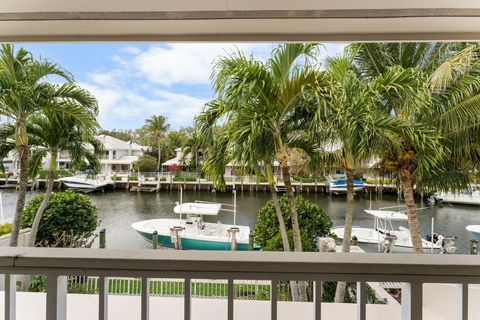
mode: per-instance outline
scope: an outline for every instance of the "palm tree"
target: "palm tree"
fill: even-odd
[[[42,161],[49,156],[49,163],[45,195],[38,209],[33,222],[30,235],[28,242],[28,246],[34,246],[38,230],[43,213],[48,204],[52,193],[57,165],[57,157],[60,151],[67,151],[72,157],[72,166],[87,161],[91,170],[98,170],[99,166],[99,158],[103,151],[101,142],[95,136],[98,125],[93,113],[88,126],[86,122],[79,123],[75,118],[70,115],[59,117],[51,112],[47,112],[36,114],[30,118],[27,126],[27,130],[29,137],[29,142],[32,153],[29,169],[30,176],[35,177],[42,165]],[[15,145],[9,142],[14,134],[15,130],[13,124],[8,123],[3,125],[0,131],[0,140],[4,146],[10,146],[10,149],[14,149]],[[1,152],[9,152],[8,148],[4,148]]]
[[[27,131],[27,125],[30,117],[34,114],[47,109],[53,112],[68,113],[72,110],[63,109],[63,104],[57,101],[68,101],[86,92],[77,90],[73,83],[73,76],[57,65],[45,60],[36,60],[26,50],[22,49],[15,51],[13,45],[3,44],[0,53],[0,115],[4,115],[15,124],[15,146],[20,162],[19,187],[16,208],[12,228],[12,234],[9,246],[16,246],[18,242],[19,229],[27,191],[28,175],[29,141]],[[49,76],[58,76],[68,82],[53,89],[46,79]],[[77,108],[87,107],[93,110],[97,108],[96,103],[92,103],[87,106],[77,106]]]
[[[270,134],[274,152],[270,156],[278,160],[282,172],[291,211],[291,217],[294,247],[295,251],[302,251],[301,237],[292,185],[291,181],[289,160],[290,150],[287,144],[289,126],[285,125],[290,116],[298,106],[305,102],[305,98],[320,86],[323,80],[322,75],[315,66],[310,65],[310,61],[315,58],[318,48],[317,44],[285,44],[279,46],[272,51],[272,56],[265,63],[254,59],[245,57],[240,51],[217,61],[212,76],[213,86],[218,96],[220,103],[217,114],[220,117],[251,113],[251,123],[259,126],[251,129]]]
[[[390,70],[387,77],[376,77],[366,81],[356,71],[353,64],[354,52],[347,51],[344,56],[329,59],[326,72],[329,82],[328,86],[319,91],[320,102],[312,120],[312,126],[314,135],[333,151],[329,152],[323,151],[324,159],[323,164],[337,169],[341,169],[346,173],[347,181],[347,197],[344,235],[342,252],[350,252],[351,233],[353,222],[354,176],[360,169],[367,168],[368,162],[386,148],[398,149],[402,147],[398,142],[397,136],[405,137],[416,141],[422,139],[432,142],[432,133],[399,118],[395,118],[380,111],[380,107],[383,103],[380,93],[384,93],[391,90],[400,95],[414,90],[417,79],[416,75],[408,70],[398,69]],[[335,302],[343,302],[345,291],[345,282],[339,282],[336,293]]]
[[[145,126],[150,135],[154,138],[158,152],[158,158],[157,171],[160,172],[161,170],[161,140],[165,135],[165,133],[170,129],[170,125],[167,122],[167,117],[160,115],[153,115],[148,119],[146,121]]]
[[[464,188],[469,178],[468,172],[478,159],[479,151],[480,113],[480,64],[478,58],[478,46],[461,43],[393,43],[379,44],[356,44],[351,47],[357,50],[356,64],[360,73],[366,78],[385,76],[393,68],[410,68],[415,71],[420,82],[416,93],[400,96],[393,92],[383,94],[384,103],[381,109],[384,113],[407,119],[438,132],[444,149],[425,154],[413,146],[411,141],[402,140],[403,148],[399,150],[386,149],[380,165],[394,174],[399,178],[406,204],[412,241],[415,251],[420,254],[423,250],[414,200],[414,184],[421,181],[422,185],[435,189],[455,189]],[[437,161],[435,165],[429,164],[430,158],[443,154],[443,161]]]

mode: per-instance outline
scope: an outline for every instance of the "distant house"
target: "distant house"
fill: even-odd
[[[108,135],[100,135],[96,137],[103,143],[104,149],[104,153],[100,160],[101,168],[101,173],[123,172],[127,172],[131,170],[136,161],[148,150],[148,147],[139,145],[133,142],[126,142]],[[63,150],[58,156],[58,168],[68,169],[71,165],[71,159],[69,153]]]
[[[184,156],[182,148],[181,149],[180,147],[175,149],[175,153],[176,153],[175,157],[168,160],[162,163],[162,168],[164,172],[168,172],[172,166],[182,167],[184,166],[188,166],[191,160],[192,156],[191,154],[186,154],[188,155]]]

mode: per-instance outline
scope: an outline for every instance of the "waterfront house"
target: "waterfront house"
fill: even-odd
[[[96,136],[102,143],[104,147],[104,153],[100,159],[101,169],[101,173],[107,174],[114,173],[130,172],[136,162],[148,149],[148,147],[139,145],[133,142],[127,142],[108,135],[102,135]],[[57,162],[60,169],[66,169],[70,168],[71,160],[70,155],[66,152],[60,152]]]

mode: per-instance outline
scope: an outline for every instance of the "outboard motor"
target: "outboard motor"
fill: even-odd
[[[387,234],[382,241],[381,244],[383,247],[384,248],[383,253],[389,253],[393,252],[393,248],[394,248],[397,237],[396,235]]]
[[[444,236],[440,235],[439,234],[437,242],[436,240],[436,245],[440,246],[440,254],[452,254],[456,252],[457,248],[456,246],[455,248],[455,241],[457,238],[453,236]]]
[[[439,239],[439,234],[435,233],[433,233],[433,238],[431,233],[427,234],[426,235],[426,240],[430,242],[436,243]]]

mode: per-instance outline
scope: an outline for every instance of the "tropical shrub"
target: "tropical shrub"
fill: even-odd
[[[43,214],[38,231],[36,243],[44,245],[58,242],[59,235],[64,235],[68,234],[69,236],[63,238],[62,246],[71,246],[65,238],[73,241],[77,241],[79,237],[84,238],[92,237],[98,224],[97,208],[92,203],[89,197],[85,195],[67,191],[53,194]],[[40,195],[30,200],[23,213],[22,224],[23,228],[31,226],[38,208],[43,200],[44,195]]]
[[[134,166],[134,171],[137,172],[156,172],[157,170],[157,159],[154,157],[150,155],[144,155],[138,159]]]
[[[3,235],[11,233],[12,225],[13,224],[8,223],[6,224],[4,224],[0,225],[0,236]]]
[[[73,176],[73,173],[68,170],[64,169],[59,169],[55,171],[55,179],[60,178]],[[46,179],[48,175],[49,170],[43,169],[41,170],[39,170],[39,178],[42,179]]]
[[[332,221],[319,206],[307,200],[300,196],[296,197],[297,212],[301,231],[302,242],[304,251],[316,251],[316,238],[320,236],[330,236],[330,229],[333,225]],[[263,250],[270,251],[282,251],[283,247],[276,213],[273,201],[268,201],[259,211],[255,231],[256,243],[261,246]],[[291,226],[290,212],[290,208],[288,204],[287,196],[283,196],[278,199],[284,216],[285,223],[292,248],[293,242]]]

